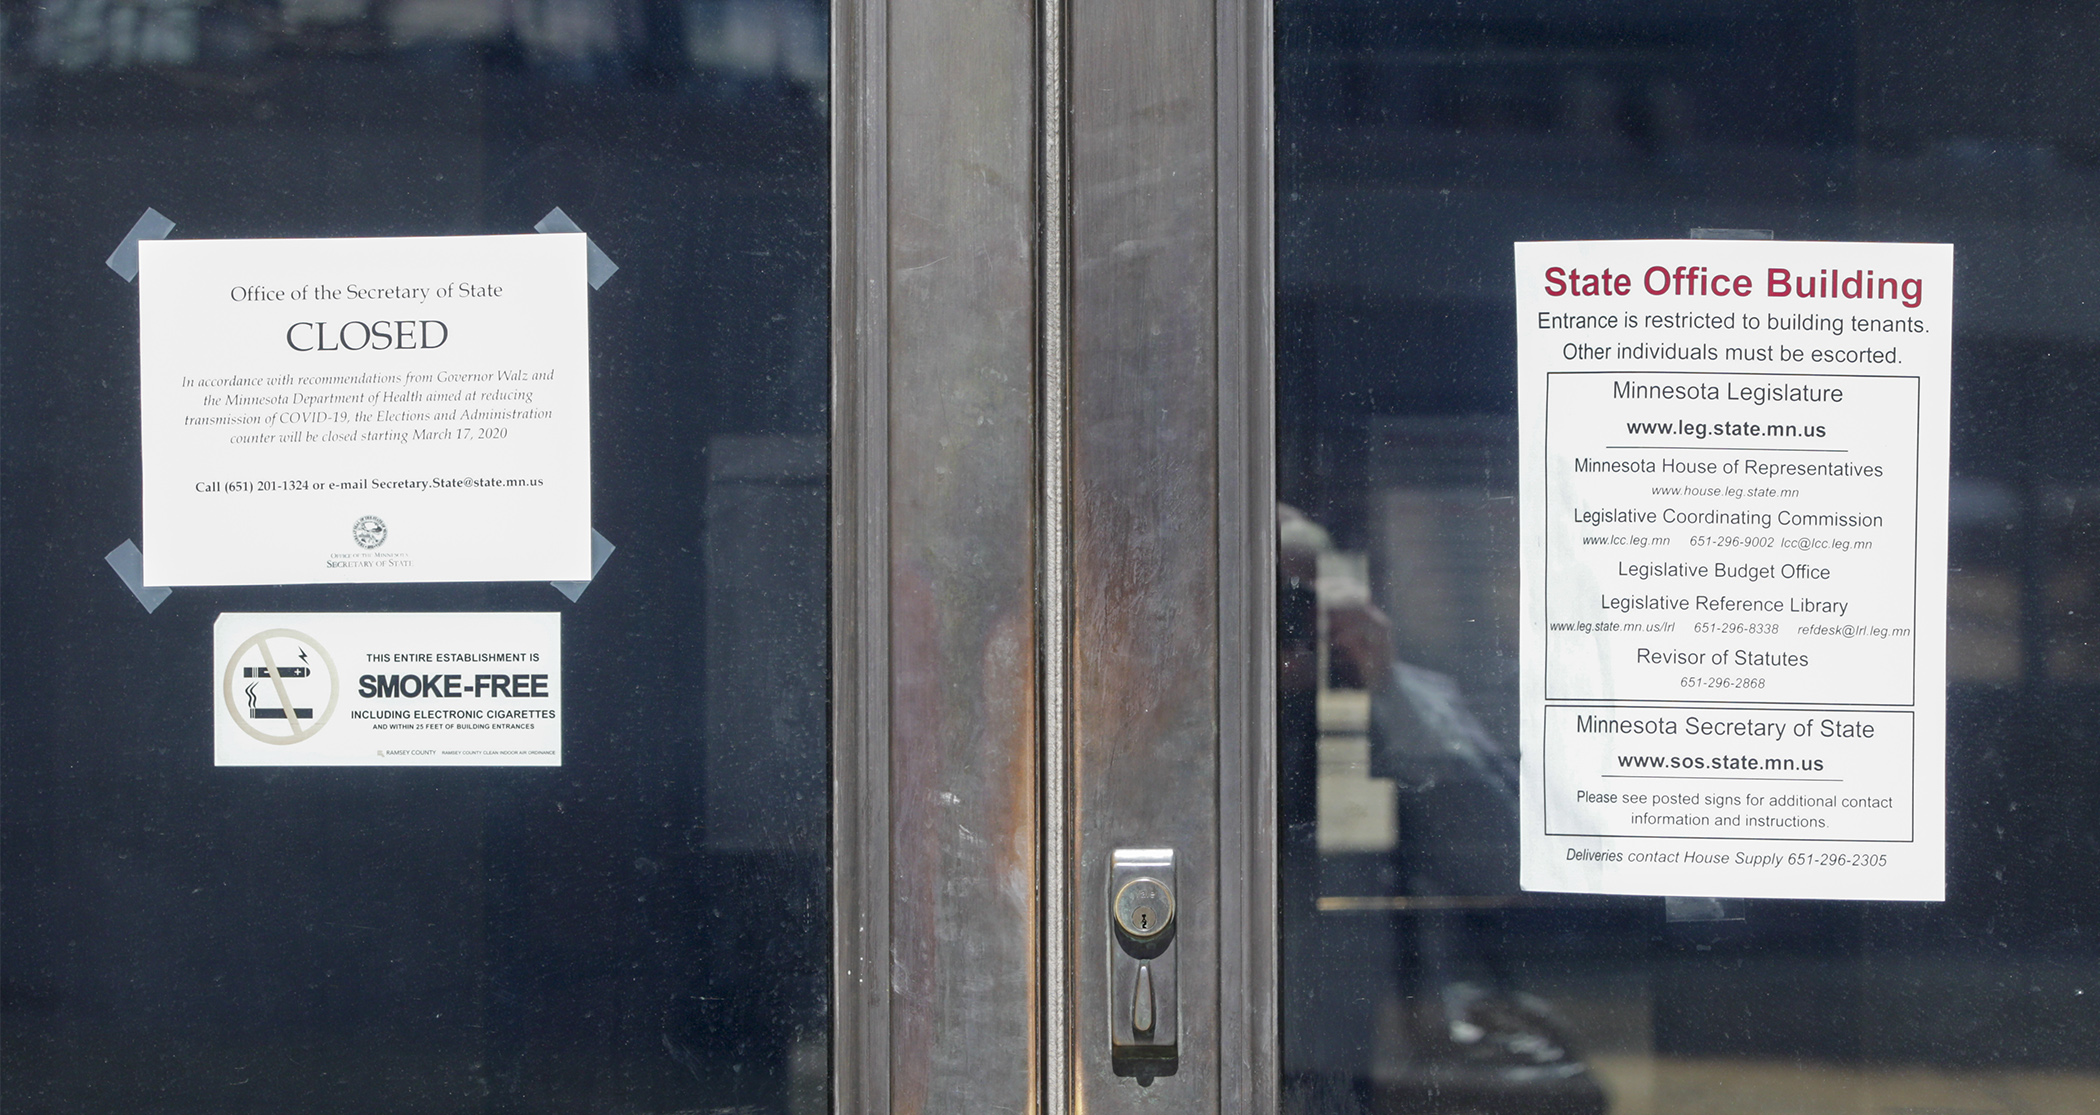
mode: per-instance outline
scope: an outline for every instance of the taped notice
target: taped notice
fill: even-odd
[[[143,241],[139,253],[144,579],[163,586],[432,581],[587,581],[592,574],[586,237],[572,234],[296,240]]]
[[[1945,633],[1952,257],[1950,245],[1692,240],[1538,243],[1515,245],[1521,452],[1522,883],[1526,889],[1627,895],[1922,900],[1944,898]]]
[[[562,706],[559,613],[452,613],[270,614],[224,613],[214,628],[215,764],[228,766],[560,766]]]

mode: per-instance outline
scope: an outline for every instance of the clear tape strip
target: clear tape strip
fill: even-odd
[[[1708,897],[1685,897],[1672,896],[1664,898],[1665,920],[1672,923],[1740,921],[1745,919],[1745,906],[1741,901]],[[1755,229],[1693,227],[1688,230],[1688,238],[1700,240],[1774,240],[1773,230]]]
[[[109,552],[105,557],[106,562],[150,615],[173,593],[171,588],[145,585],[143,577],[143,554],[134,541],[127,539]]]
[[[594,579],[617,547],[593,528],[592,535],[592,576]],[[577,602],[592,582],[591,580],[575,581],[553,581],[549,583],[572,602]]]
[[[105,261],[107,267],[128,282],[135,281],[139,268],[138,244],[142,240],[163,240],[175,226],[174,222],[149,206],[137,220],[123,239]]]
[[[1665,897],[1664,904],[1666,922],[1677,923],[1744,921],[1746,916],[1746,906],[1741,900],[1706,897]]]
[[[587,236],[587,276],[590,286],[597,290],[619,270],[618,265]],[[535,231],[542,233],[580,233],[584,231],[557,206],[553,209],[534,226]]]

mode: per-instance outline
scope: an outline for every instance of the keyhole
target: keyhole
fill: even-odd
[[[1168,930],[1175,917],[1173,896],[1161,882],[1141,876],[1124,884],[1113,900],[1114,921],[1122,932],[1137,940],[1148,940]]]

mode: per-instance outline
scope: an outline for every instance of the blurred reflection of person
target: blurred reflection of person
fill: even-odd
[[[1456,678],[1399,660],[1390,619],[1373,602],[1368,585],[1339,585],[1332,570],[1322,580],[1320,556],[1333,549],[1328,531],[1292,507],[1279,506],[1279,775],[1283,828],[1279,850],[1286,1063],[1296,1069],[1294,1110],[1342,1113],[1392,1105],[1396,1083],[1428,1081],[1429,1093],[1476,1090],[1483,1110],[1535,1102],[1551,1090],[1560,1110],[1602,1110],[1603,1100],[1543,1002],[1515,990],[1502,953],[1499,900],[1518,895],[1518,762],[1516,749],[1495,738],[1474,715]],[[1319,693],[1324,688],[1367,692],[1370,776],[1392,780],[1398,839],[1386,857],[1388,894],[1400,912],[1393,922],[1318,910],[1323,860],[1319,848]],[[1323,626],[1327,677],[1321,676]]]

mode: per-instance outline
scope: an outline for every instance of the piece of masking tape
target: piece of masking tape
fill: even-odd
[[[599,289],[619,269],[618,265],[587,236],[587,277],[592,289]],[[579,233],[583,231],[557,205],[533,227],[541,233]]]
[[[107,554],[105,560],[150,615],[173,593],[171,588],[145,585],[143,575],[143,555],[139,547],[131,540],[127,539]]]
[[[593,528],[592,535],[592,578],[596,576],[617,547]],[[591,580],[575,581],[553,581],[549,583],[573,602],[577,602],[592,582]]]
[[[107,266],[127,282],[135,281],[139,268],[138,244],[142,240],[163,240],[176,224],[149,206],[141,215],[121,242],[105,261]]]

